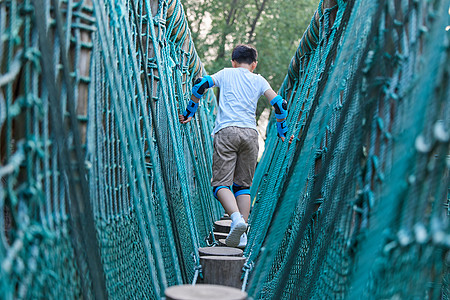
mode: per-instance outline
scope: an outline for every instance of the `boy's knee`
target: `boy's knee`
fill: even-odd
[[[246,195],[244,194],[250,195],[250,186],[241,186],[234,183],[233,182],[232,191],[234,193],[235,197],[237,197],[241,195]]]
[[[218,199],[217,194],[219,190],[223,188],[227,188],[227,189],[231,190],[229,186],[214,186],[213,189],[213,193],[215,198]]]

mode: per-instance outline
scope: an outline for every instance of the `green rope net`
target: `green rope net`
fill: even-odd
[[[193,80],[206,74],[194,47],[180,1],[86,0],[6,0],[0,2],[0,263],[0,293],[6,299],[160,299],[168,286],[191,282],[200,269],[197,248],[215,244],[211,225],[224,213],[210,189],[215,98],[212,90],[203,99],[194,121],[183,127],[178,124],[178,115],[188,103]],[[244,287],[254,299],[364,299],[449,299],[450,231],[449,216],[450,62],[448,2],[440,0],[395,1],[322,0],[289,66],[280,94],[289,101],[289,135],[295,136],[291,145],[276,138],[275,119],[270,119],[265,151],[257,169],[252,190],[254,204],[250,219],[249,243],[245,251]]]
[[[450,232],[448,215],[448,162],[450,127],[449,58],[448,5],[447,1],[322,1],[300,43],[279,93],[288,100],[290,129],[287,136],[295,135],[293,144],[281,143],[276,135],[275,122],[271,119],[265,153],[258,166],[252,190],[255,202],[251,216],[247,268],[252,276],[248,288],[249,294],[258,299],[337,299],[341,298],[354,299],[433,299],[448,298]]]
[[[198,266],[197,248],[215,240],[206,240],[212,230],[212,223],[224,213],[210,191],[212,141],[210,133],[214,120],[215,98],[211,90],[203,99],[194,121],[187,126],[178,126],[178,114],[188,103],[193,80],[204,72],[190,36],[183,10],[179,1],[144,2],[124,1],[13,1],[0,2],[0,39],[1,74],[0,78],[2,186],[0,197],[2,237],[0,250],[1,272],[1,293],[8,298],[86,298],[160,298],[167,286],[191,281]],[[86,231],[93,233],[94,237],[85,236]],[[85,154],[75,155],[77,149]]]

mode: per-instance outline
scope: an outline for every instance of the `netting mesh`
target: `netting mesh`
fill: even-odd
[[[252,191],[256,198],[251,220],[250,246],[246,249],[248,269],[253,266],[249,292],[254,298],[296,298],[300,299],[347,298],[399,299],[448,297],[449,224],[447,211],[443,205],[447,202],[449,138],[449,67],[448,34],[445,30],[449,18],[445,1],[322,1],[292,61],[280,94],[289,99],[289,133],[296,137],[291,146],[279,143],[272,119],[264,156],[258,166]]]
[[[210,187],[212,150],[211,133],[215,100],[212,90],[204,98],[194,120],[187,127],[177,124],[177,116],[189,100],[193,80],[205,73],[192,42],[180,1],[75,1],[9,0],[0,2],[0,128],[1,132],[0,247],[1,274],[0,291],[5,299],[68,298],[159,299],[167,286],[191,282],[198,265],[197,248],[213,242],[212,223],[223,213],[218,202],[213,200]],[[251,279],[246,286],[250,296],[257,299],[370,299],[449,298],[450,254],[449,203],[450,62],[448,1],[403,1],[322,0],[290,64],[280,94],[289,101],[289,134],[296,137],[291,145],[276,138],[275,121],[271,119],[263,158],[259,162],[252,189],[255,202],[251,214],[247,262],[244,269]]]
[[[86,298],[107,296],[118,299],[144,298],[159,299],[167,286],[191,281],[198,263],[197,248],[207,244],[214,220],[223,213],[210,192],[212,141],[210,134],[215,103],[212,91],[205,96],[194,122],[182,127],[177,124],[178,113],[184,108],[189,98],[193,80],[204,73],[190,36],[183,10],[179,1],[33,1],[2,1],[0,5],[1,61],[0,92],[2,137],[1,200],[2,245],[0,249],[2,293],[7,298]],[[94,227],[98,235],[98,242],[82,235]],[[52,118],[52,104],[61,103],[55,115],[63,119]],[[85,154],[81,159],[73,152],[78,146]],[[78,191],[87,202],[83,202],[68,190]],[[64,169],[64,158],[70,164],[69,169]],[[81,210],[76,214],[72,208],[79,205]],[[82,212],[93,211],[91,218]],[[77,173],[72,173],[73,166],[77,166]],[[101,293],[103,280],[106,292]],[[76,119],[75,128],[69,121]],[[97,264],[102,270],[91,269]],[[58,136],[66,141],[58,143]]]

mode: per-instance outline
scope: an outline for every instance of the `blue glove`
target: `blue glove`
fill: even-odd
[[[277,119],[283,119],[287,117],[287,101],[283,99],[280,95],[278,95],[270,101],[270,103],[275,109],[275,115]]]
[[[213,87],[214,85],[213,79],[208,75],[207,75],[202,78],[199,78],[196,80],[192,89],[192,93],[196,98],[201,99],[206,89]]]
[[[183,112],[184,120],[185,120],[189,118],[190,117],[194,117],[195,114],[198,108],[199,104],[200,103],[197,103],[192,100],[190,100],[186,109],[184,113]]]
[[[288,130],[288,126],[286,120],[284,120],[280,122],[277,121],[277,128],[278,136],[281,137],[286,137],[286,134]]]

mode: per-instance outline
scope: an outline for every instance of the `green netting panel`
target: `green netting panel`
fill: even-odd
[[[449,35],[445,28],[449,20],[448,5],[445,1],[323,1],[301,41],[280,92],[289,102],[289,133],[296,137],[291,145],[280,143],[271,119],[265,153],[257,168],[252,193],[256,198],[251,218],[247,267],[251,275],[248,289],[251,296],[258,299],[279,298],[309,299],[364,298],[382,299],[447,298],[450,232],[447,207],[449,136]]]
[[[221,216],[222,210],[210,191],[212,144],[210,133],[214,120],[215,98],[211,90],[204,98],[193,122],[186,126],[178,125],[178,113],[184,109],[189,99],[193,80],[205,73],[192,42],[183,9],[179,1],[33,1],[11,1],[0,2],[0,84],[1,168],[2,188],[0,192],[2,243],[0,248],[1,274],[1,293],[7,298],[66,298],[73,299],[106,296],[113,299],[160,298],[167,286],[191,281],[198,265],[197,248],[208,244],[213,222]],[[54,103],[58,104],[60,123],[55,121],[52,109]],[[92,216],[75,211],[78,206],[93,212]],[[73,151],[81,147],[84,154],[81,158]],[[88,239],[96,231],[98,240]],[[97,263],[102,270],[93,268]]]
[[[31,1],[1,1],[0,6],[0,93],[1,166],[0,213],[1,241],[0,251],[1,269],[1,292],[4,299],[23,298],[58,298],[62,295],[72,298],[78,298],[95,293],[90,289],[92,278],[98,278],[98,272],[90,273],[92,255],[97,256],[98,252],[84,253],[91,249],[98,250],[98,244],[94,239],[86,248],[86,239],[95,236],[91,210],[86,212],[83,223],[79,222],[80,213],[85,213],[79,206],[89,202],[89,198],[78,199],[78,195],[88,195],[82,188],[84,184],[80,177],[82,167],[77,164],[81,141],[78,133],[86,128],[86,109],[73,101],[74,97],[87,91],[87,83],[83,71],[84,64],[80,63],[80,72],[69,74],[68,61],[79,63],[79,56],[89,53],[89,47],[81,39],[70,41],[70,34],[63,38],[58,30],[62,27],[60,15],[48,12],[49,3],[40,3],[35,13]],[[93,30],[88,19],[85,25],[75,21],[72,33],[90,35]],[[79,111],[79,128],[75,131],[66,130],[66,135],[61,135],[61,130],[72,128],[74,105]],[[74,233],[74,228],[93,229],[86,233]],[[62,108],[66,113],[66,123],[62,124],[58,119],[62,117]],[[71,157],[77,168],[61,157]],[[72,48],[70,57],[65,50],[69,42]],[[53,20],[49,35],[45,34],[51,23],[46,21]],[[66,4],[61,2],[61,12],[66,9]],[[45,43],[51,38],[56,43]],[[98,281],[98,287],[103,287],[102,281]],[[96,256],[95,264],[101,266]],[[68,202],[69,194],[73,201]],[[72,214],[69,219],[69,206]],[[56,98],[58,106],[54,105]]]
[[[187,104],[193,79],[204,74],[179,1],[12,1],[0,1],[0,160],[1,293],[6,299],[33,298],[160,298],[167,286],[191,281],[198,265],[197,248],[215,240],[207,238],[222,210],[210,191],[214,94],[208,92],[193,123],[180,127],[176,116]],[[245,270],[251,279],[247,287],[251,297],[263,299],[296,298],[300,299],[347,298],[449,298],[449,117],[449,31],[445,31],[449,18],[446,1],[346,1],[322,0],[290,64],[280,94],[289,101],[290,133],[296,137],[291,145],[279,142],[271,119],[266,151],[258,167],[251,193],[255,196]]]

